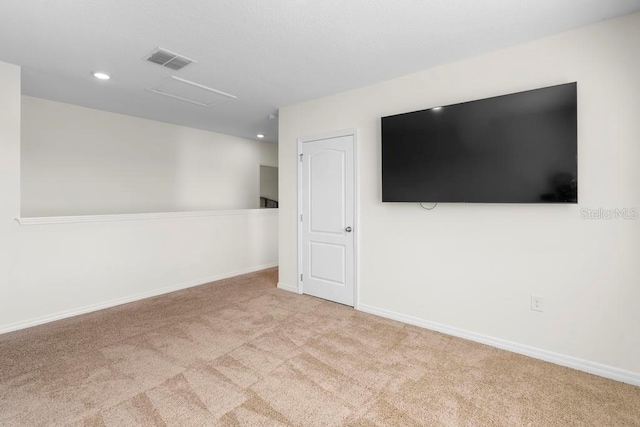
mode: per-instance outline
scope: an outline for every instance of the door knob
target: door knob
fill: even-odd
[[[347,232],[351,232],[352,231],[352,227],[349,226],[345,228],[346,233]]]

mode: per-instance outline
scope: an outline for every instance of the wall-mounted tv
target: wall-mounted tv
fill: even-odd
[[[382,132],[382,202],[455,202],[478,203],[577,203],[577,83],[560,85],[385,117],[381,118]]]

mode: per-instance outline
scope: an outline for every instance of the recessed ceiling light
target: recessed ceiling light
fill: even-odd
[[[108,74],[101,72],[93,72],[93,76],[101,80],[106,80],[110,79],[110,76]]]
[[[438,106],[440,107],[435,107],[431,109],[434,111],[438,111],[442,109],[444,107]]]
[[[261,134],[257,134],[257,136],[256,134],[257,138],[264,138],[265,135]]]

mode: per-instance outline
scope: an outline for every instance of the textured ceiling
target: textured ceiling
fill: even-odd
[[[249,138],[264,132],[268,141],[277,142],[277,121],[266,118],[280,107],[366,85],[639,10],[640,0],[229,0],[107,0],[0,0],[0,60],[23,66],[23,94]],[[237,96],[236,100],[205,108],[144,91],[172,74]],[[198,61],[178,72],[144,61],[143,57],[159,46]],[[90,73],[93,69],[108,72],[113,78],[106,82],[97,81]]]

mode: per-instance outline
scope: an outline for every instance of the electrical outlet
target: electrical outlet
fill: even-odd
[[[543,312],[544,310],[544,300],[542,296],[532,295],[531,296],[531,310],[536,311]]]

